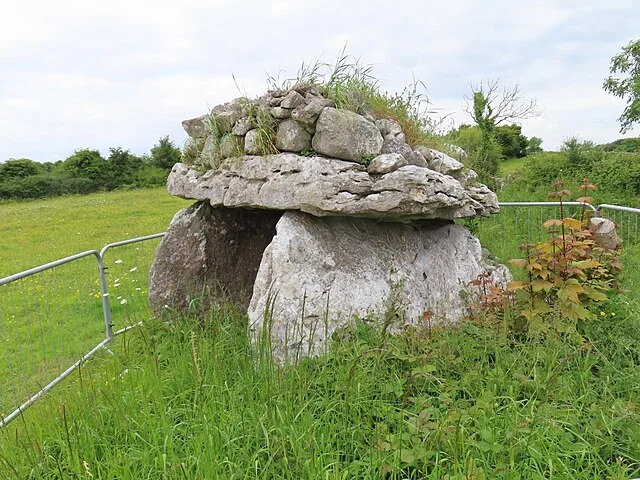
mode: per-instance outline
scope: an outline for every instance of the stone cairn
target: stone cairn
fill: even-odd
[[[443,321],[457,321],[465,312],[464,292],[476,277],[488,272],[497,283],[506,283],[509,275],[505,266],[492,264],[483,255],[479,241],[453,219],[487,216],[498,211],[497,196],[477,180],[474,172],[444,153],[422,146],[408,146],[399,122],[364,111],[360,113],[338,109],[311,84],[299,84],[287,90],[271,91],[256,100],[238,99],[215,107],[210,114],[181,122],[189,137],[180,163],[174,166],[168,180],[169,193],[197,202],[176,214],[158,249],[150,275],[149,297],[157,315],[167,307],[186,310],[196,303],[203,307],[230,301],[248,313],[250,334],[254,340],[268,332],[273,356],[280,361],[323,353],[333,333],[351,323],[354,316],[388,321],[392,331],[424,321],[425,316]]]

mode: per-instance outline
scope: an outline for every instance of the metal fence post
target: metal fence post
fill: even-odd
[[[108,340],[112,338],[113,334],[111,318],[111,313],[106,279],[102,251],[97,256],[98,262],[99,284],[100,282],[101,297],[103,310],[103,314],[105,326],[105,336]]]

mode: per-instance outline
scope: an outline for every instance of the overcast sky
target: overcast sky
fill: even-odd
[[[431,108],[459,124],[470,121],[463,108],[470,82],[499,77],[506,86],[518,83],[524,95],[537,99],[543,115],[524,124],[524,135],[542,137],[544,149],[556,149],[566,137],[574,135],[600,143],[620,138],[618,120],[625,103],[602,90],[602,81],[608,74],[610,60],[627,42],[640,37],[640,7],[637,0],[478,1],[474,0],[418,1],[294,1],[137,0],[83,1],[24,0],[3,2],[0,17],[0,160],[25,157],[40,161],[62,160],[79,148],[97,148],[107,156],[109,147],[122,147],[138,154],[146,153],[160,137],[167,134],[181,147],[186,139],[180,121],[207,112],[211,107],[246,93],[253,98],[267,90],[266,76],[294,77],[302,61],[334,61],[342,47],[366,64],[372,64],[384,90],[400,91],[415,78],[427,85]],[[640,135],[638,127],[626,136]]]

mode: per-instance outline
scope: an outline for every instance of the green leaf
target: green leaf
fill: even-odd
[[[598,291],[591,287],[585,285],[584,289],[584,293],[591,299],[595,301],[606,301],[608,297],[603,293]]]
[[[578,283],[569,282],[562,288],[558,290],[558,297],[562,300],[568,300],[576,304],[580,304],[579,294],[584,292],[584,287]]]
[[[416,456],[412,450],[408,450],[404,449],[405,450],[401,450],[400,459],[402,463],[411,464],[416,460]]]
[[[536,279],[531,282],[531,285],[534,292],[538,292],[544,290],[545,292],[549,292],[553,287],[552,283],[546,280],[540,279]]]
[[[431,373],[435,372],[438,368],[434,365],[430,364],[428,364],[418,367],[412,369],[412,375],[418,375],[426,373],[430,374]]]
[[[583,261],[578,261],[573,263],[574,268],[575,267],[583,270],[596,268],[602,265],[601,263],[594,260],[581,260]]]

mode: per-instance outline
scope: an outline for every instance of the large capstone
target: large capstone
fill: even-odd
[[[208,201],[214,206],[280,210],[297,210],[319,216],[339,216],[368,218],[399,222],[423,219],[454,219],[489,214],[499,210],[496,195],[481,184],[478,188],[464,187],[453,177],[422,167],[406,165],[384,174],[369,174],[362,164],[320,157],[306,157],[290,153],[264,156],[250,156],[230,159],[223,162],[218,169],[205,172],[188,165],[176,164],[168,178],[168,188],[170,193],[181,197]]]

